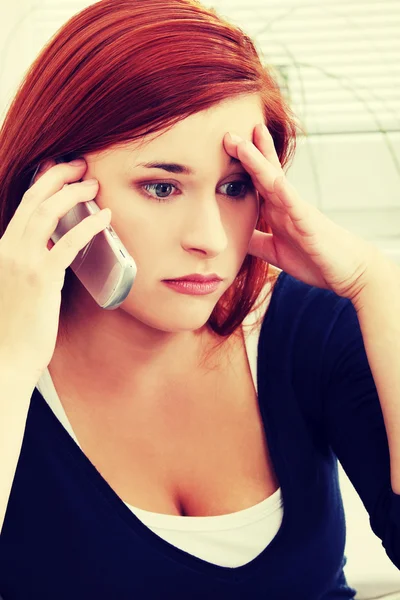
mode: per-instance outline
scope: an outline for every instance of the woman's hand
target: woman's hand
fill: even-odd
[[[340,296],[355,300],[366,284],[374,267],[388,259],[376,247],[334,223],[316,208],[303,200],[295,188],[287,180],[275,150],[273,139],[267,128],[261,123],[254,128],[253,143],[237,137],[231,141],[229,133],[224,136],[224,145],[227,152],[240,160],[243,166],[250,175],[261,198],[261,214],[270,227],[273,234],[268,234],[255,229],[249,244],[248,252],[281,269],[296,278],[308,284],[333,291]]]
[[[66,271],[78,254],[110,221],[110,212],[107,208],[84,219],[65,234],[54,244],[50,239],[60,219],[80,203],[94,199],[98,191],[98,182],[79,181],[88,169],[84,159],[80,164],[66,163],[56,165],[52,161],[35,175],[32,185],[24,194],[0,241],[0,276],[2,284],[0,288],[0,359],[4,368],[17,368],[36,382],[50,362],[55,350],[60,317],[61,295]]]

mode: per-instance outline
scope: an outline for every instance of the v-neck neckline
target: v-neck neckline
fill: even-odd
[[[227,567],[212,563],[189,553],[175,546],[155,533],[136,516],[102,476],[54,413],[36,387],[31,399],[53,424],[56,433],[77,465],[85,471],[90,481],[99,492],[102,499],[106,501],[111,511],[117,514],[136,535],[140,536],[159,553],[164,554],[166,559],[172,558],[183,566],[221,579],[239,581],[246,578],[261,566],[287,531],[291,513],[290,508],[290,474],[281,469],[277,450],[278,432],[274,432],[266,415],[267,409],[265,403],[258,400],[260,412],[269,448],[271,460],[281,489],[283,506],[283,516],[281,525],[276,535],[261,553],[246,564],[236,567]],[[277,292],[284,278],[283,270],[278,277],[273,290],[268,310],[261,327],[260,336],[264,335],[268,337],[267,331],[277,300]],[[260,365],[260,355],[258,355],[257,364],[257,383],[260,391],[260,367],[265,369],[265,365]]]

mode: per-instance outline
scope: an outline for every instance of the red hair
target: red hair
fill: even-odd
[[[278,156],[283,168],[294,155],[296,140],[296,120],[270,70],[262,64],[253,42],[244,32],[195,0],[100,0],[72,17],[46,44],[26,74],[8,111],[0,131],[0,237],[4,233],[29,184],[35,167],[46,159],[64,155],[71,160],[78,156],[103,150],[115,144],[128,143],[147,135],[171,127],[188,116],[208,108],[223,100],[251,93],[260,94],[265,121],[273,138]],[[223,337],[233,333],[250,311],[268,279],[269,265],[248,253],[235,280],[215,306],[208,322],[213,331]],[[68,299],[75,275],[68,267],[62,293],[61,316],[68,314]],[[256,226],[260,231],[271,232],[261,215]]]

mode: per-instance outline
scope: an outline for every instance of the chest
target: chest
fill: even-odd
[[[224,368],[206,373],[192,374],[190,378],[168,384],[154,395],[154,386],[148,386],[152,391],[148,398],[134,398],[122,408],[112,402],[106,403],[78,401],[55,384],[66,414],[84,453],[122,500],[135,507],[166,514],[194,516],[210,516],[239,511],[260,502],[275,492],[279,485],[271,461],[244,342]]]

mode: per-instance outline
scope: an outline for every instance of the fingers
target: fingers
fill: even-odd
[[[25,193],[11,220],[5,233],[9,237],[19,238],[23,235],[25,230],[32,215],[45,200],[62,189],[66,183],[74,182],[81,179],[88,166],[84,160],[79,166],[73,166],[69,163],[64,163],[55,165],[43,165],[43,171],[38,171],[34,177],[31,185]]]
[[[57,242],[53,243],[50,239],[60,219],[80,202],[86,203],[94,199],[97,195],[99,183],[97,180],[81,180],[87,168],[86,161],[82,160],[80,164],[66,163],[55,164],[53,160],[46,163],[33,174],[31,186],[25,193],[0,242],[6,254],[11,248],[18,252],[23,262],[29,258],[39,270],[47,269],[50,264],[56,269],[66,269],[76,257],[78,252],[90,242],[96,234],[103,230],[110,223],[111,213],[110,209],[98,210],[70,228]],[[43,252],[46,246],[52,252]],[[47,261],[45,266],[43,259]]]
[[[50,237],[56,229],[60,219],[79,203],[83,202],[87,202],[94,199],[98,191],[98,183],[97,181],[92,184],[79,182],[64,186],[61,190],[49,198],[44,200],[32,214],[28,222],[24,234],[24,239],[33,252],[36,247],[44,247],[48,242]]]
[[[44,175],[50,168],[56,164],[54,160],[50,159],[48,159],[39,165],[39,166],[36,170],[32,179],[29,187],[30,187]],[[47,243],[47,249],[50,250],[54,245],[54,243],[50,238]]]
[[[29,188],[35,183],[49,170],[57,163],[54,159],[47,159],[40,164],[36,170],[32,179]],[[47,242],[47,249],[50,250],[55,244],[50,238]]]
[[[39,168],[36,174],[33,179],[32,184],[39,180],[48,170],[56,164],[56,162],[52,159],[47,159],[39,165]]]
[[[43,169],[38,172],[35,177],[32,185],[25,193],[21,201],[20,205],[22,212],[31,213],[38,207],[44,199],[49,197],[62,189],[65,184],[75,182],[81,178],[87,169],[87,162],[83,160],[78,166],[71,163],[66,163],[54,164],[54,162],[43,165]]]
[[[261,152],[265,157],[278,171],[278,175],[285,175],[276,152],[273,139],[267,127],[263,124],[259,124],[254,128],[253,135],[253,143],[259,148]]]
[[[256,188],[262,197],[267,201],[263,207],[263,216],[273,229],[275,234],[284,232],[294,239],[308,237],[312,237],[315,233],[316,223],[322,223],[322,214],[300,198],[296,189],[286,178],[277,156],[272,136],[263,124],[259,124],[254,128],[253,135],[254,144],[249,140],[245,140],[235,135],[231,141],[228,134],[224,138],[224,143],[228,152],[238,158],[249,173]],[[256,245],[259,251],[260,237]]]
[[[10,231],[13,235],[22,235],[32,215],[46,199],[60,191],[67,183],[75,182],[81,179],[87,168],[87,164],[84,160],[79,166],[74,166],[69,163],[64,163],[56,165],[48,165],[43,167],[43,171],[36,173],[31,187],[25,192],[12,220],[9,225]]]
[[[110,224],[111,218],[111,211],[108,207],[87,217],[61,237],[61,239],[57,242],[49,255],[50,259],[56,266],[61,266],[64,270],[70,265],[76,257],[79,251],[83,249],[93,238],[97,234],[103,230]]]
[[[258,125],[254,131],[254,141],[257,145],[257,148],[250,140],[245,140],[237,136],[229,134],[225,135],[224,140],[225,147],[229,154],[239,159],[244,167],[249,173],[256,188],[260,195],[274,206],[278,210],[283,211],[284,208],[278,194],[274,190],[274,184],[276,179],[284,174],[274,147],[272,136],[267,132],[263,131],[262,127]]]

